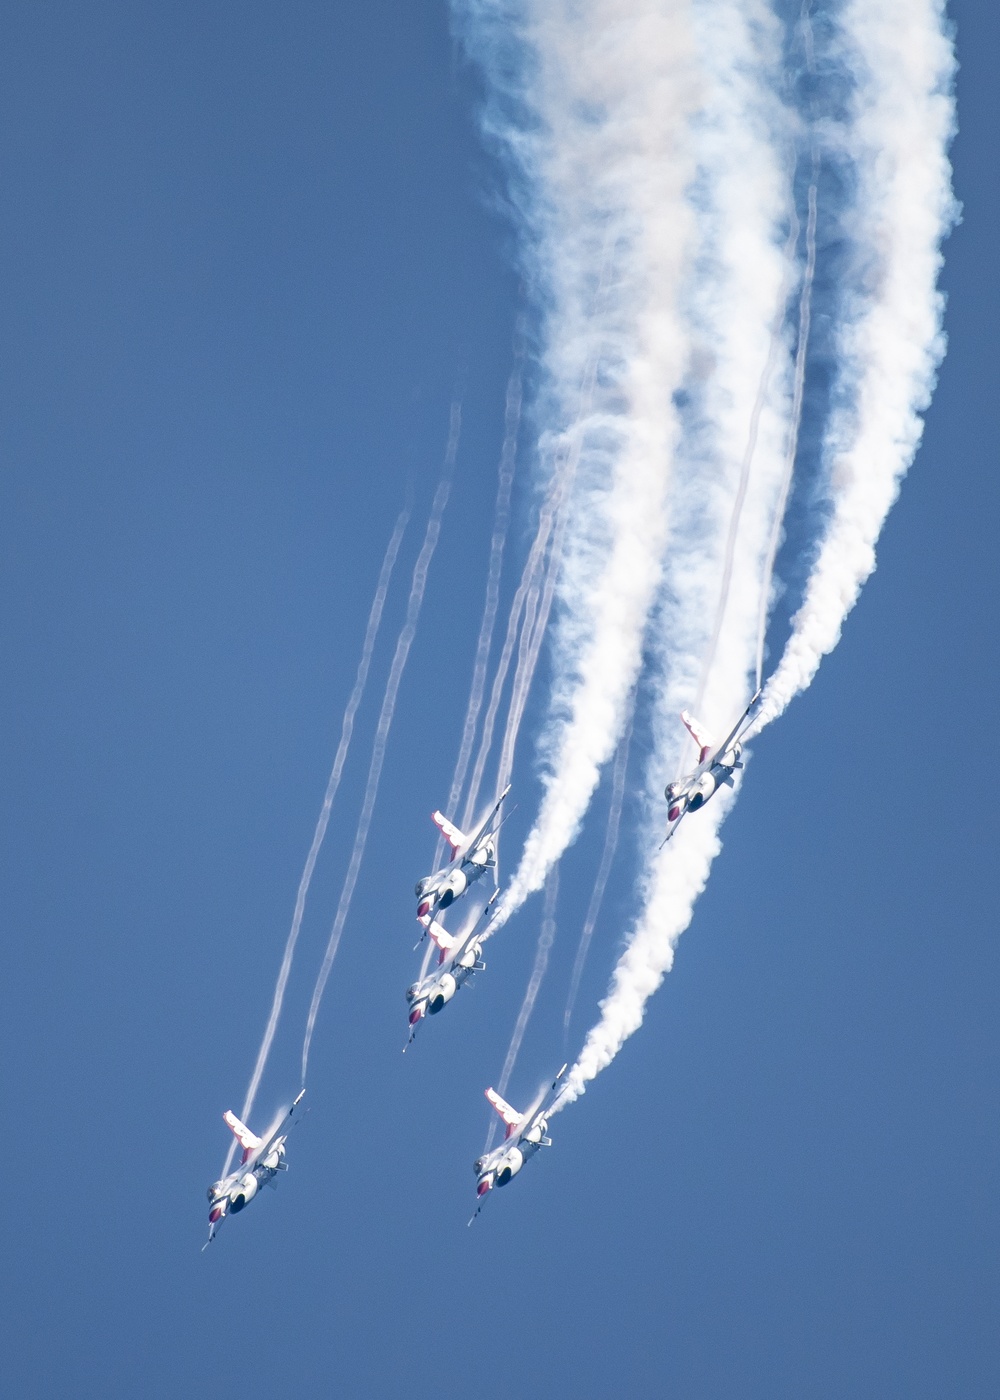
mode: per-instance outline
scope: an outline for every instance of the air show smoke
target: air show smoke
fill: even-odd
[[[839,213],[839,224],[852,253],[841,296],[834,405],[823,428],[822,460],[832,512],[781,662],[767,686],[760,728],[812,679],[822,655],[836,644],[842,622],[874,564],[874,544],[920,436],[920,411],[926,406],[941,352],[940,301],[934,285],[940,262],[939,245],[952,217],[946,150],[954,119],[949,89],[954,59],[941,29],[943,6],[929,1],[916,6],[849,3],[836,13],[825,61],[839,63],[853,80],[853,94],[842,130],[824,133],[851,162],[856,176],[853,197]],[[649,861],[643,881],[643,905],[594,1026],[570,1075],[560,1107],[572,1101],[641,1023],[646,1002],[672,964],[674,948],[708,876],[729,799],[725,794],[683,827],[667,848]],[[799,357],[795,369],[787,464],[794,460],[808,332],[808,293],[815,264],[815,168],[808,198],[806,281],[800,306]],[[731,680],[745,668],[752,629],[741,631],[721,648],[730,659]],[[769,590],[776,529],[789,491],[783,482],[760,590]],[[680,669],[675,626],[667,646],[665,674]],[[655,782],[649,784],[650,815],[655,811]]]
[[[874,564],[874,544],[917,444],[940,353],[939,244],[952,216],[946,148],[952,129],[952,57],[939,0],[851,0],[817,9],[807,0],[789,20],[762,0],[691,0],[667,8],[653,0],[468,0],[455,2],[459,29],[491,83],[483,130],[504,159],[529,290],[541,310],[538,462],[543,476],[572,428],[579,453],[547,568],[555,599],[551,636],[553,683],[539,745],[543,797],[496,927],[541,886],[575,836],[626,723],[627,698],[638,683],[652,731],[639,836],[647,849],[639,886],[640,907],[600,1011],[560,1102],[570,1102],[637,1028],[708,877],[732,794],[722,793],[657,852],[665,782],[692,761],[676,712],[691,703],[720,740],[740,713],[764,666],[766,628],[807,398],[814,285],[822,272],[834,385],[817,411],[818,458],[809,465],[826,505],[822,538],[804,542],[814,557],[781,661],[767,685],[758,729],[809,683]],[[598,304],[593,295],[608,247],[614,247],[613,274]],[[570,404],[593,366],[593,399],[575,417]],[[788,81],[797,62],[806,80]]]
[[[672,394],[682,384],[690,352],[679,309],[694,220],[682,196],[695,172],[687,135],[698,101],[688,7],[629,6],[604,0],[581,6],[479,2],[455,9],[469,49],[483,64],[494,86],[484,126],[508,164],[511,198],[523,225],[525,274],[535,300],[546,307],[541,336],[541,410],[548,425],[538,445],[542,469],[554,473],[572,462],[571,490],[562,511],[548,594],[540,595],[542,624],[554,590],[553,661],[555,679],[542,746],[544,798],[497,923],[508,918],[545,877],[572,839],[625,724],[628,697],[640,672],[644,631],[661,581],[671,462],[680,427]],[[516,729],[523,706],[523,691],[516,690],[512,708]],[[530,674],[538,647],[530,638],[526,646]]]

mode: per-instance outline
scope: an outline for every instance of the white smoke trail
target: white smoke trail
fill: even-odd
[[[363,696],[371,660],[394,566],[409,517],[409,510],[404,510],[399,516],[385,553],[370,611],[354,684],[344,712],[340,737],[320,812],[297,891],[292,920],[275,988],[269,1017],[240,1115],[244,1122],[248,1121],[267,1062],[279,1019],[313,873],[328,825],[333,802],[340,782],[352,737],[355,717]],[[226,1159],[221,1176],[227,1175],[236,1149],[235,1138]]]
[[[952,216],[946,149],[953,121],[950,85],[954,66],[951,47],[942,30],[943,6],[934,0],[892,0],[876,7],[851,0],[836,14],[832,54],[848,69],[855,83],[840,149],[853,163],[857,194],[841,222],[856,254],[838,332],[838,378],[836,403],[823,435],[833,513],[783,657],[767,689],[764,720],[773,718],[814,675],[822,655],[835,645],[844,618],[874,564],[874,543],[920,437],[919,411],[927,404],[941,350],[940,299],[934,287],[940,262],[939,244]],[[641,1023],[645,1004],[671,966],[676,940],[687,924],[719,847],[717,832],[731,799],[724,793],[695,820],[687,821],[667,848],[651,861],[645,880],[644,906],[602,1005],[602,1017],[589,1034],[558,1107],[573,1101]],[[736,677],[751,659],[752,627],[723,648]]]
[[[944,343],[940,327],[942,300],[935,287],[941,261],[940,242],[955,217],[946,149],[954,128],[953,48],[944,30],[945,10],[942,0],[891,0],[875,5],[849,0],[838,16],[842,59],[857,76],[847,143],[857,173],[858,191],[850,234],[859,252],[839,340],[842,405],[834,412],[825,443],[833,512],[781,661],[768,684],[758,728],[775,718],[814,677],[822,657],[839,641],[842,623],[875,565],[874,545],[917,448]]]
[[[680,310],[694,218],[684,193],[695,173],[688,130],[699,105],[689,6],[600,0],[579,4],[472,0],[461,9],[470,17],[469,32],[499,94],[486,123],[515,161],[511,192],[526,227],[528,271],[536,298],[546,308],[542,360],[545,416],[554,426],[540,444],[542,460],[552,460],[588,364],[597,368],[592,407],[578,428],[579,464],[567,515],[565,547],[555,559],[559,592],[550,719],[542,742],[545,791],[541,810],[495,925],[505,920],[542,881],[572,839],[624,726],[628,698],[641,667],[643,631],[659,585],[666,533],[669,468],[679,429],[673,395],[685,377],[690,349]],[[593,309],[599,249],[615,248],[615,277],[596,314]],[[524,692],[519,694],[511,717],[519,724]],[[536,651],[529,638],[524,656],[529,664]]]
[[[541,927],[530,977],[508,1048],[501,1074],[497,1082],[497,1090],[501,1095],[505,1093],[519,1053],[547,968],[556,930],[555,916],[559,888],[558,866],[554,866],[546,877]],[[491,1120],[485,1151],[490,1151],[496,1127],[496,1118]]]
[[[440,532],[443,515],[449,498],[461,426],[461,406],[454,402],[451,408],[449,436],[441,478],[435,494],[422,546],[415,564],[404,624],[398,639],[379,716],[364,797],[351,856],[325,954],[315,985],[307,1017],[302,1054],[302,1084],[305,1085],[309,1053],[317,1015],[349,911],[366,846],[401,679],[415,635],[429,570]]]
[[[612,781],[612,790],[603,849],[581,933],[571,976],[564,1016],[564,1036],[568,1031],[590,945],[617,850],[624,799],[625,784],[632,733],[631,721],[620,742],[615,758]]]
[[[762,682],[767,619],[771,598],[775,564],[794,473],[803,408],[806,370],[811,323],[812,297],[817,251],[816,241],[818,186],[818,158],[814,152],[812,164],[812,178],[807,194],[806,263],[800,299],[799,325],[793,379],[792,411],[785,456],[785,468],[779,498],[775,509],[759,599],[754,692],[760,691]]]
[[[504,436],[500,456],[497,493],[488,567],[485,599],[475,655],[472,680],[459,750],[445,811],[450,816],[456,813],[471,758],[477,725],[484,697],[489,656],[499,603],[502,562],[509,524],[523,393],[522,362],[523,351],[519,349],[516,362],[507,383]],[[440,867],[444,848],[443,838],[439,838],[435,853],[433,869]]]

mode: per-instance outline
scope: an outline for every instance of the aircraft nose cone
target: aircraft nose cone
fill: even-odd
[[[679,806],[672,806],[668,812],[668,820],[675,822],[680,815],[680,810]]]
[[[222,1218],[223,1213],[223,1209],[221,1205],[217,1205],[210,1213],[209,1218],[210,1223],[215,1223]]]
[[[429,900],[424,900],[419,904],[417,914],[418,918],[422,918],[428,915],[430,911],[431,905]]]
[[[424,1007],[421,1005],[411,1011],[408,1019],[411,1026],[417,1024],[424,1014]]]
[[[483,1177],[477,1185],[477,1197],[483,1197],[491,1188],[491,1181],[489,1177]]]

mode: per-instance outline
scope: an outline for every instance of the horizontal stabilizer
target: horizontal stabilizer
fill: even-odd
[[[451,822],[439,811],[434,811],[432,815],[432,820],[439,829],[451,848],[453,857],[457,854],[458,850],[466,844],[467,838],[463,832]]]
[[[486,1097],[507,1126],[509,1135],[511,1130],[515,1129],[520,1125],[523,1115],[514,1110],[492,1087],[486,1090]]]
[[[424,915],[418,920],[423,926],[432,940],[441,950],[446,952],[454,946],[455,938],[445,930],[443,926],[429,915]]]

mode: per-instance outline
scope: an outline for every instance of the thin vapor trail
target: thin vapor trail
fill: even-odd
[[[541,927],[536,949],[533,967],[497,1085],[497,1090],[501,1095],[505,1093],[519,1053],[546,971],[556,932],[555,915],[559,888],[558,866],[554,866],[546,878]],[[485,1150],[491,1148],[496,1126],[496,1120],[492,1119]]]
[[[440,481],[435,494],[422,545],[414,569],[404,624],[398,638],[378,721],[364,797],[352,851],[326,951],[315,985],[308,1013],[302,1051],[302,1084],[305,1085],[309,1053],[317,1015],[349,911],[367,842],[400,684],[416,631],[430,565],[437,543],[451,488],[461,426],[461,405],[454,402],[451,407],[449,437]]]
[[[340,737],[320,812],[297,892],[293,915],[276,984],[270,1013],[240,1116],[244,1122],[248,1121],[267,1062],[281,1012],[308,893],[316,863],[326,832],[333,803],[341,778],[351,741],[356,714],[362,699],[394,565],[409,518],[409,510],[400,513],[385,553],[369,614],[355,681],[344,712]],[[228,1174],[236,1148],[235,1138],[227,1156],[221,1176]]]
[[[502,562],[509,524],[523,394],[522,367],[523,351],[519,351],[507,385],[504,436],[499,462],[498,485],[490,550],[485,599],[476,649],[471,686],[459,750],[445,811],[449,815],[456,813],[471,758],[478,721],[484,697],[489,656],[499,603]],[[434,869],[440,866],[444,847],[443,838],[439,838],[435,852]]]
[[[593,413],[594,394],[601,367],[596,351],[585,369],[575,421],[575,430],[562,450],[563,464],[559,472],[559,497],[555,507],[553,536],[546,555],[542,552],[542,567],[525,604],[525,614],[497,774],[496,795],[504,791],[511,777],[517,740],[551,614],[571,522],[570,502]],[[593,314],[599,316],[613,270],[615,249],[613,240],[609,238],[605,245],[600,274],[593,300]]]
[[[564,1035],[568,1034],[569,1027],[590,945],[617,850],[624,799],[625,783],[633,727],[631,720],[616,753],[613,773],[611,798],[602,853],[581,933],[571,976],[564,1016]]]
[[[476,809],[502,695],[526,605],[537,585],[536,581],[541,569],[552,528],[557,507],[553,499],[557,479],[541,510],[538,528],[522,572],[522,576],[512,602],[504,641],[493,682],[463,815],[462,826],[468,828]]]

